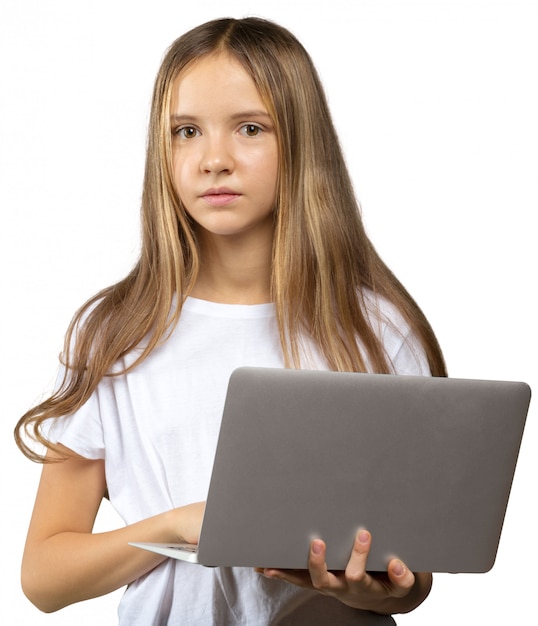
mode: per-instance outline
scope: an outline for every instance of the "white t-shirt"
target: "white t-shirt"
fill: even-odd
[[[86,404],[73,415],[56,421],[50,436],[84,457],[105,460],[106,478],[111,503],[126,523],[130,524],[176,507],[206,499],[228,379],[232,371],[239,366],[284,367],[274,305],[225,305],[189,298],[184,304],[179,323],[167,341],[157,348],[139,365],[127,374],[104,378]],[[333,599],[277,581],[267,579],[248,568],[209,568],[169,559],[128,587],[119,606],[120,624],[145,626],[178,625],[240,625],[259,626],[292,624],[318,626],[329,624],[394,624],[392,618],[354,610]],[[428,367],[421,349],[414,344],[406,327],[392,306],[381,303],[374,326],[382,338],[395,373],[429,375]],[[307,367],[324,368],[323,361],[311,349]],[[122,368],[135,360],[134,352],[117,365]]]

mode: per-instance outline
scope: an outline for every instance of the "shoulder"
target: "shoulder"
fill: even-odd
[[[395,374],[418,375],[431,375],[426,355],[422,346],[398,308],[391,302],[385,298],[366,289],[362,295],[364,309],[373,330],[381,342]]]

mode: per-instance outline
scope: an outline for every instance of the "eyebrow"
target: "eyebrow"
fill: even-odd
[[[232,120],[241,120],[253,119],[263,117],[271,121],[271,118],[267,111],[263,110],[249,110],[236,113],[231,116]],[[171,123],[176,124],[191,122],[195,121],[199,118],[195,115],[183,114],[172,114],[170,118],[171,119]]]

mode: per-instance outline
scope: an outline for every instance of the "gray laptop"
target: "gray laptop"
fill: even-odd
[[[372,533],[373,542],[368,561],[369,571],[385,571],[390,557],[398,556],[414,571],[443,572],[486,572],[494,565],[530,399],[530,389],[526,383],[261,368],[237,368],[230,378],[199,545],[136,543],[132,544],[167,556],[211,566],[306,568],[310,540],[321,537],[326,543],[328,569],[345,569],[357,529],[366,528]]]

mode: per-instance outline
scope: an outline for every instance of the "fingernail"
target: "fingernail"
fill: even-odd
[[[317,556],[317,555],[321,555],[323,547],[320,541],[313,541],[311,549],[313,554]]]
[[[369,533],[366,531],[360,531],[358,535],[359,542],[363,544],[364,544],[368,543],[369,539]]]
[[[397,576],[402,576],[405,572],[405,568],[402,562],[398,560],[395,564],[393,568],[393,573]]]

